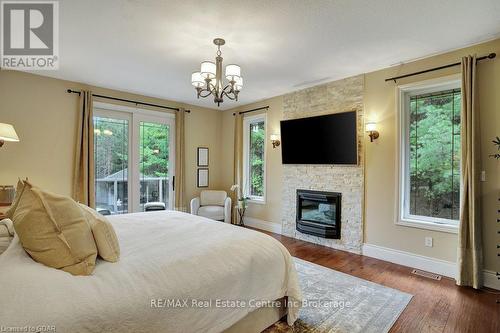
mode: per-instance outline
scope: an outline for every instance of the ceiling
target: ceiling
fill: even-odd
[[[496,0],[356,0],[280,0],[184,1],[138,0],[65,0],[60,2],[60,69],[56,71],[42,71],[38,74],[208,107],[217,108],[211,99],[198,99],[190,82],[190,72],[198,70],[201,60],[214,60],[216,48],[212,43],[214,37],[224,37],[227,44],[221,48],[225,64],[234,63],[241,65],[245,84],[240,94],[240,102],[225,101],[219,109],[227,109],[321,83],[375,70],[406,61],[473,44],[500,36],[500,1]]]

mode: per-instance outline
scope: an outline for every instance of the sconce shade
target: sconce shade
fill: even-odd
[[[271,143],[272,141],[273,148],[275,148],[279,146],[280,146],[280,136],[277,134],[271,134],[270,137]]]
[[[365,126],[366,126],[366,132],[370,132],[375,131],[377,130],[377,126],[375,125],[378,125],[374,122],[367,122]]]
[[[0,140],[12,142],[18,142],[20,141],[18,136],[13,126],[9,124],[1,123],[0,124]]]

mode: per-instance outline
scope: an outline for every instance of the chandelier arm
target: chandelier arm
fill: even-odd
[[[236,94],[235,96],[234,92],[230,91],[232,92],[224,92],[223,95],[227,97],[231,100],[235,100],[236,98]],[[230,94],[233,94],[234,97],[231,97]]]
[[[226,85],[222,91],[223,94],[232,93],[233,91],[233,89],[232,85]],[[227,91],[225,90],[230,89]]]
[[[203,89],[205,90],[200,91],[200,97],[205,98],[211,95],[212,95],[212,91],[207,89]],[[202,94],[205,93],[207,94]]]

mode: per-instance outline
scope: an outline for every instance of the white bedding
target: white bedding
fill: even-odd
[[[262,233],[184,213],[164,211],[111,216],[109,220],[115,228],[121,247],[121,257],[119,263],[111,263],[99,260],[92,276],[73,276],[66,272],[50,268],[33,261],[22,248],[16,236],[8,249],[0,257],[0,327],[53,326],[58,332],[220,332],[240,320],[255,308],[251,307],[222,308],[216,306],[216,300],[274,300],[287,296],[292,300],[301,302],[301,293],[292,257],[278,241]],[[167,299],[194,300],[212,300],[211,308],[189,307],[174,307],[162,302]],[[292,324],[297,318],[299,307],[289,307],[288,323]]]

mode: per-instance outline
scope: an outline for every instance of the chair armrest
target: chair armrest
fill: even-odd
[[[231,205],[232,201],[230,197],[228,197],[225,199],[224,206],[224,222],[227,223],[231,223]]]
[[[194,198],[193,198],[190,203],[190,213],[194,215],[198,215],[198,211],[200,207],[200,198],[198,197]]]

